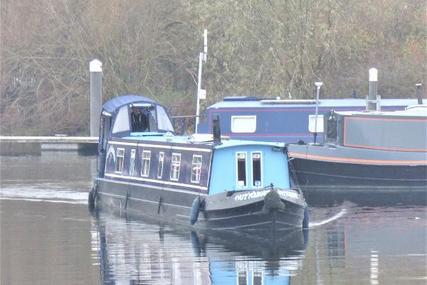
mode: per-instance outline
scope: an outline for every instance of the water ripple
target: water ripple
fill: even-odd
[[[347,210],[345,209],[341,209],[340,212],[339,212],[331,217],[328,218],[317,222],[310,222],[309,224],[309,228],[312,228],[327,224],[339,219],[347,213]]]
[[[0,190],[0,200],[15,200],[37,202],[67,203],[70,204],[87,204],[87,197],[88,193],[86,192],[77,191],[72,188],[64,187],[64,185],[59,185],[48,183],[47,184],[25,185],[2,186]]]

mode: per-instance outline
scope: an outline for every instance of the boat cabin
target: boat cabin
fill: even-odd
[[[145,136],[131,134],[121,139],[113,138],[108,144],[104,177],[138,183],[142,182],[159,189],[178,187],[182,191],[186,191],[205,194],[214,194],[220,192],[253,189],[261,189],[269,186],[273,183],[275,187],[290,188],[289,176],[283,174],[288,173],[287,158],[284,152],[284,145],[280,143],[267,142],[263,143],[247,141],[223,141],[219,146],[211,143],[193,141],[191,137],[184,139],[171,135]],[[214,175],[212,175],[211,169],[215,169]]]
[[[413,107],[403,111],[387,112],[339,112],[331,111],[324,115],[324,122],[325,128],[324,139],[325,143],[357,148],[405,152],[427,152],[427,109],[415,108]]]
[[[126,136],[131,134],[134,136],[139,134],[175,132],[165,108],[157,103],[153,100],[142,96],[134,95],[127,95],[125,96],[115,97],[104,104],[100,118],[100,126],[98,150],[99,155],[98,164],[98,173],[103,176],[105,164],[105,157],[107,150],[107,144],[109,140]]]
[[[315,129],[307,127],[315,120],[316,100],[284,100],[280,99],[268,100],[261,99],[254,97],[225,97],[224,100],[208,107],[206,113],[206,121],[202,121],[198,126],[198,133],[209,133],[212,128],[212,119],[219,115],[221,125],[221,129],[223,134],[232,138],[241,139],[271,141],[278,141],[288,143],[294,143],[301,140],[308,143],[313,141]],[[317,133],[322,133],[320,122],[323,122],[323,114],[331,110],[340,111],[363,111],[366,106],[366,100],[362,99],[324,99],[319,100],[318,111],[318,118],[319,126],[316,127]],[[402,110],[409,105],[416,104],[417,99],[381,99],[381,109],[387,111]],[[321,143],[322,138],[319,135]]]

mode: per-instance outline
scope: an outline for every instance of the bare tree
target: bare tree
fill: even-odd
[[[208,92],[207,104],[216,102],[226,95],[287,96],[306,98],[313,96],[313,81],[322,80],[325,84],[325,96],[334,98],[349,97],[355,91],[360,98],[367,93],[367,71],[372,65],[380,69],[379,94],[388,98],[412,96],[414,83],[425,80],[426,68],[426,56],[425,1],[419,0],[356,1],[332,0],[325,1],[303,0],[238,1],[230,0],[212,1],[178,0],[142,1],[120,0],[18,0],[1,0],[0,52],[1,57],[0,100],[1,132],[7,134],[86,134],[88,129],[89,81],[88,62],[97,57],[103,62],[104,78],[104,100],[123,93],[141,93],[158,100],[172,109],[174,114],[187,115],[195,113],[195,101],[197,58],[202,42],[201,33],[204,27],[209,31],[209,56],[204,75],[205,86]]]

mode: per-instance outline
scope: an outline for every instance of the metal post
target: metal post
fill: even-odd
[[[377,109],[376,105],[377,99],[377,91],[378,71],[376,68],[372,68],[370,69],[369,70],[369,93],[368,97],[367,110],[369,111],[373,111]]]
[[[90,137],[99,137],[99,123],[101,110],[102,96],[102,62],[97,59],[95,59],[90,62],[89,70],[90,68]]]
[[[316,90],[316,99],[315,114],[315,118],[314,139],[314,143],[318,142],[317,141],[317,129],[318,113],[318,109],[320,93],[320,89],[323,84],[322,82],[315,82]]]
[[[200,53],[199,56],[198,78],[197,92],[197,96],[196,111],[195,133],[198,133],[198,129],[200,110],[200,97],[201,89],[202,73],[202,69],[203,53]]]
[[[203,93],[205,97],[205,90],[202,90],[201,85],[202,87],[202,68],[203,62],[206,62],[207,58],[207,31],[208,30],[204,29],[204,47],[203,52],[199,53],[199,61],[198,74],[197,93],[196,114],[195,129],[195,133],[198,133],[198,128],[200,112],[200,101],[202,93]]]
[[[421,83],[417,83],[416,86],[416,93],[417,101],[418,105],[422,105],[423,103],[423,101],[421,91],[422,84]]]

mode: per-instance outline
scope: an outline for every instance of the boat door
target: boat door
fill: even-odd
[[[104,111],[103,111],[101,115],[100,122],[99,140],[98,147],[98,177],[104,177],[105,165],[106,155],[107,149],[106,151],[109,136],[112,123],[112,118],[111,114]]]

